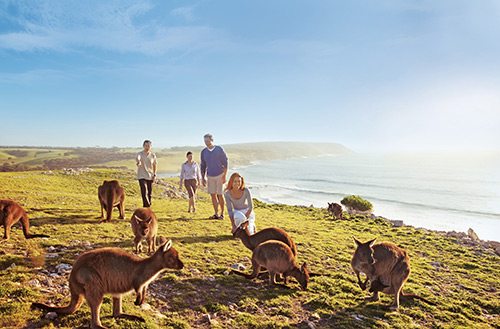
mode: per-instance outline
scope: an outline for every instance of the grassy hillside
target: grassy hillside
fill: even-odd
[[[136,166],[133,159],[140,149],[96,148],[53,148],[5,147],[0,149],[0,171],[53,170],[65,168],[87,167],[102,168],[115,168],[135,170]],[[254,161],[259,161],[299,157],[306,157],[330,154],[344,154],[352,151],[339,144],[333,143],[302,143],[280,142],[270,142],[268,143],[252,143],[223,145],[229,157],[231,167],[251,164]],[[185,155],[188,150],[193,151],[198,162],[202,146],[195,147],[176,147],[168,149],[153,149],[158,158],[158,172],[163,173],[175,173],[180,171],[180,166],[186,159]]]
[[[500,260],[491,251],[461,243],[454,239],[410,227],[392,228],[384,220],[355,216],[343,221],[331,221],[324,209],[264,204],[256,201],[257,228],[276,226],[287,231],[298,246],[298,263],[308,262],[310,271],[325,275],[312,278],[307,291],[301,291],[294,279],[288,288],[270,288],[265,278],[249,281],[239,276],[230,274],[230,265],[238,263],[243,264],[249,273],[251,252],[230,234],[230,220],[207,220],[212,213],[211,203],[206,199],[199,200],[197,214],[187,214],[187,200],[163,198],[163,187],[155,186],[153,208],[159,219],[159,233],[171,239],[185,265],[181,271],[167,270],[151,285],[143,307],[134,306],[134,293],[124,298],[124,311],[141,315],[148,321],[144,324],[110,317],[112,309],[111,298],[106,296],[101,312],[102,323],[110,328],[401,328],[500,328]],[[76,313],[53,320],[42,319],[44,312],[30,310],[30,302],[41,301],[62,305],[69,301],[66,271],[57,265],[71,264],[78,254],[89,249],[112,246],[134,252],[133,237],[129,222],[133,210],[141,205],[138,187],[132,172],[105,169],[76,175],[65,175],[58,171],[48,174],[37,172],[0,173],[0,198],[13,198],[26,209],[31,220],[31,232],[50,234],[50,238],[24,239],[19,223],[14,226],[11,239],[0,243],[0,328],[84,328],[90,324],[90,311],[85,302]],[[399,312],[387,312],[383,306],[393,301],[392,296],[382,295],[381,302],[369,303],[358,300],[369,293],[361,291],[349,263],[354,249],[351,235],[363,241],[377,237],[379,242],[392,242],[408,251],[413,270],[404,292],[419,294],[438,304],[434,307],[419,301],[402,301]],[[97,187],[103,180],[117,178],[126,191],[126,220],[119,220],[115,211],[111,224],[99,224],[100,207],[97,198]]]

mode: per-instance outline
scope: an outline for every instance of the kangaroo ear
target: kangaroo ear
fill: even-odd
[[[358,246],[363,245],[361,244],[363,243],[358,240],[353,236],[352,237],[356,245]]]
[[[150,224],[152,220],[152,216],[150,216],[146,221],[147,224]]]
[[[165,244],[163,248],[163,252],[166,252],[171,248],[172,242],[171,240],[168,240]]]
[[[366,242],[370,245],[368,246],[371,247],[374,245],[376,238],[372,240],[371,240],[368,242]]]

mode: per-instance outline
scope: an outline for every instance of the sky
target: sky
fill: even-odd
[[[270,141],[336,142],[356,151],[459,151],[500,149],[500,4],[498,0],[347,1],[325,0],[298,1],[292,0],[260,1],[100,0],[3,0],[0,5],[0,146],[62,146],[141,147],[143,139],[151,139],[154,147],[191,146],[202,145],[204,133],[213,133],[216,144]]]

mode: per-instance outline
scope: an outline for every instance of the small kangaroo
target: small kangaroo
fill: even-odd
[[[267,268],[269,272],[269,282],[270,286],[276,285],[276,274],[283,274],[285,282],[285,285],[288,284],[288,277],[291,276],[295,278],[300,284],[302,289],[306,291],[309,280],[309,276],[306,262],[300,268],[296,263],[295,257],[292,252],[289,246],[281,241],[274,240],[270,240],[260,244],[254,249],[252,257],[252,268],[253,270],[251,274],[246,274],[233,269],[235,273],[242,275],[249,279],[253,279],[257,277],[262,266]]]
[[[294,243],[287,233],[281,229],[273,227],[266,228],[259,231],[252,235],[250,235],[248,228],[248,222],[244,222],[237,229],[233,234],[234,237],[240,238],[243,244],[249,249],[253,251],[257,246],[266,241],[271,240],[276,240],[281,241],[290,247],[294,257],[295,257],[297,252],[296,247]]]
[[[178,252],[173,248],[171,240],[167,241],[164,237],[160,237],[161,246],[150,258],[141,258],[116,248],[105,248],[93,250],[80,255],[75,261],[69,279],[69,287],[71,295],[71,300],[69,305],[62,307],[51,306],[41,303],[33,303],[32,306],[59,314],[72,314],[79,308],[85,298],[91,310],[91,328],[107,329],[101,325],[100,317],[100,309],[104,294],[111,294],[113,298],[113,316],[126,318],[144,322],[143,317],[122,313],[122,294],[135,290],[137,297],[134,305],[139,305],[143,303],[148,285],[166,268],[177,269],[182,269],[184,265],[178,256]]]
[[[337,203],[328,203],[328,211],[331,216],[335,219],[340,218],[338,219],[343,219],[343,210],[341,205]]]
[[[363,291],[366,287],[368,279],[373,283],[369,290],[373,293],[371,297],[366,297],[365,300],[370,301],[379,301],[379,291],[388,294],[394,294],[395,298],[393,304],[389,305],[389,309],[394,310],[398,309],[400,300],[417,298],[435,306],[435,304],[420,296],[412,294],[404,294],[402,291],[404,285],[408,279],[410,272],[409,258],[406,251],[390,243],[384,243],[374,244],[376,239],[363,243],[353,237],[355,243],[357,247],[351,261],[351,265],[358,279],[358,283]],[[363,283],[360,277],[360,273],[365,273],[366,279]]]
[[[29,239],[37,237],[49,237],[48,235],[40,234],[29,234],[29,220],[26,212],[19,204],[14,201],[10,200],[0,200],[0,224],[4,226],[4,235],[2,240],[6,240],[9,239],[11,226],[21,219],[22,226],[24,235],[26,239]]]
[[[158,227],[158,221],[156,216],[153,211],[149,208],[140,208],[135,210],[135,211],[131,218],[131,225],[133,232],[135,236],[134,241],[136,249],[136,253],[139,254],[142,250],[142,246],[141,241],[144,239],[148,242],[148,253],[155,252],[156,248],[156,239]]]
[[[101,222],[110,222],[112,216],[113,208],[115,205],[118,209],[120,214],[118,219],[124,219],[124,205],[125,194],[123,188],[119,184],[118,180],[105,180],[102,185],[98,186],[98,196],[101,206],[101,218],[105,217],[104,216],[103,211],[106,210],[106,219]]]

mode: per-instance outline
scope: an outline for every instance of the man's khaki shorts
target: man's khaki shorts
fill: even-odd
[[[222,179],[222,175],[224,174],[221,174],[217,176],[207,176],[207,192],[210,194],[215,194],[222,195],[223,188]]]

